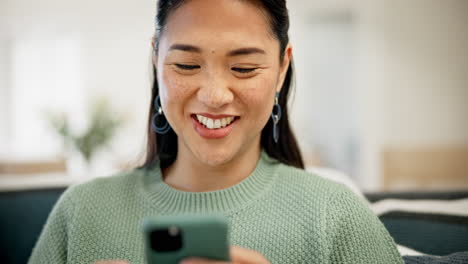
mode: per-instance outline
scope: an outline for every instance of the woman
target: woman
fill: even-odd
[[[285,0],[161,0],[158,5],[157,26],[154,42],[154,66],[155,78],[150,109],[147,158],[144,165],[133,171],[72,187],[63,195],[51,214],[30,259],[30,263],[96,263],[144,263],[144,248],[140,225],[142,219],[147,216],[163,214],[220,212],[228,217],[230,226],[231,259],[233,263],[402,263],[393,241],[384,227],[363,201],[344,187],[305,172],[300,152],[288,122],[287,104],[292,74],[292,49],[288,39],[289,23]],[[204,259],[187,259],[182,263],[219,263]]]

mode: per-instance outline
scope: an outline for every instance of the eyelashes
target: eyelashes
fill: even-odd
[[[175,66],[180,70],[189,72],[190,71],[196,70],[202,68],[198,65],[182,64],[180,64],[176,63]],[[241,74],[245,74],[252,73],[256,70],[259,69],[254,67],[250,68],[232,67],[231,70]]]
[[[176,67],[182,70],[188,70],[186,71],[198,69],[201,67],[197,65],[180,64],[174,64]]]
[[[258,68],[244,68],[235,67],[231,68],[231,70],[241,73],[250,73],[256,70]]]

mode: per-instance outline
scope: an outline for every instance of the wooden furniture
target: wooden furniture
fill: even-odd
[[[4,161],[0,160],[0,174],[10,174],[8,175],[17,174],[30,174],[53,173],[66,173],[66,163],[64,159],[60,159],[58,160],[32,161]]]
[[[383,167],[383,190],[445,190],[464,189],[468,188],[468,145],[452,147],[453,146],[429,147],[399,148],[387,148],[383,153],[383,157],[382,161]]]

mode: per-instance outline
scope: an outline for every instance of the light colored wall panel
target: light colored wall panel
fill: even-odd
[[[385,150],[383,154],[383,168],[384,180],[383,182],[385,190],[438,190],[459,189],[468,188],[468,145],[455,147],[450,146],[411,148],[410,149],[400,148],[390,148]]]

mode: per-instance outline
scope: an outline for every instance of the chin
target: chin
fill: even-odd
[[[204,151],[204,153],[200,153],[200,151],[197,151],[197,153],[194,153],[197,159],[201,162],[211,167],[216,167],[221,166],[231,161],[234,155],[234,151],[220,150],[213,150],[211,149],[207,151]]]

